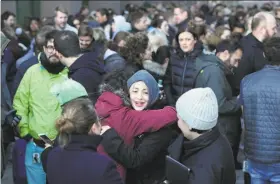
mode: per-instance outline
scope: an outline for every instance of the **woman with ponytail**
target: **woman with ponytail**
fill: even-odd
[[[51,147],[46,148],[41,157],[42,159],[44,169],[47,174],[47,180],[49,184],[78,184],[76,183],[89,184],[94,183],[119,184],[123,183],[114,163],[111,159],[96,152],[97,147],[102,139],[100,135],[101,130],[101,126],[92,103],[88,98],[77,98],[64,104],[61,116],[56,122],[56,127],[59,133],[58,140],[58,146],[53,148]]]

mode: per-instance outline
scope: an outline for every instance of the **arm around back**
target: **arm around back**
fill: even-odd
[[[126,145],[122,139],[113,128],[104,133],[103,136],[102,144],[106,152],[115,160],[119,162],[127,168],[134,168],[139,167],[148,163],[155,159],[158,154],[168,147],[174,135],[171,129],[167,128],[164,128],[156,132],[151,133],[148,135],[143,135],[145,136],[142,141],[137,147],[129,145]]]
[[[141,111],[129,110],[130,112],[126,114],[125,119],[124,117],[124,122],[132,122],[129,124],[126,123],[127,129],[129,129],[132,135],[139,135],[146,132],[152,132],[157,131],[165,126],[173,124],[177,119],[177,114],[175,108],[174,108],[170,106],[167,106],[162,109],[156,110],[151,110]]]

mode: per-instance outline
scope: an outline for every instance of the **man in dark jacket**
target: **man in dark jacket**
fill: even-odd
[[[241,80],[247,75],[251,73],[255,72],[263,68],[267,61],[264,56],[263,51],[263,41],[266,39],[271,37],[276,34],[277,30],[277,27],[275,17],[271,14],[267,12],[259,12],[253,17],[252,24],[252,33],[248,35],[241,40],[241,44],[243,49],[243,56],[239,66],[235,69],[234,74],[235,72],[234,88],[236,94],[239,94],[239,89]]]
[[[280,87],[279,83],[280,75],[280,63],[279,59],[280,55],[280,37],[275,37],[264,44],[264,53],[269,63],[263,69],[247,76],[241,82],[240,100],[243,106],[243,110],[245,127],[245,134],[244,141],[245,155],[247,159],[245,163],[245,171],[249,173],[251,177],[251,183],[280,183],[280,123]]]
[[[104,65],[97,61],[97,57],[98,57],[96,52],[91,52],[82,54],[79,46],[79,41],[78,36],[74,33],[70,31],[60,31],[55,35],[55,39],[54,44],[56,50],[56,54],[60,60],[64,65],[68,67],[69,71],[68,76],[74,80],[82,84],[86,89],[88,93],[91,100],[95,103],[98,93],[98,86],[102,79],[102,75],[105,74]]]
[[[227,80],[227,76],[232,75],[231,69],[238,66],[239,61],[242,56],[242,52],[241,47],[238,43],[233,41],[226,40],[217,45],[217,56],[213,55],[205,55],[200,58],[196,61],[196,71],[198,72],[197,77],[195,83],[195,87],[210,87],[214,92],[218,100],[219,110],[219,115],[218,124],[220,128],[221,133],[225,134],[231,144],[234,153],[234,157],[236,162],[236,166],[240,166],[237,161],[237,157],[239,146],[240,137],[241,131],[241,124],[240,120],[241,112],[240,113],[241,107],[236,97],[233,97],[231,87]]]
[[[186,30],[188,26],[188,11],[181,7],[175,7],[174,10],[174,17],[176,22],[177,32],[180,32]]]
[[[218,118],[218,106],[217,99],[213,91],[209,88],[196,88],[185,93],[180,97],[176,103],[176,107],[178,119],[178,125],[182,132],[182,133],[173,143],[169,148],[170,157],[180,162],[191,169],[189,180],[184,183],[196,184],[234,184],[236,180],[233,155],[229,144],[226,138],[219,133],[219,128],[216,126]]]

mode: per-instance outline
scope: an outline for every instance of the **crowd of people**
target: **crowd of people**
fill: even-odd
[[[2,118],[2,134],[4,145],[1,149],[6,149],[10,142],[15,141],[13,153],[13,178],[15,183],[42,184],[82,183],[115,184],[161,184],[165,183],[182,184],[233,184],[237,181],[235,171],[243,169],[245,176],[243,181],[247,184],[257,184],[280,183],[280,77],[280,39],[279,35],[280,5],[266,2],[263,6],[244,7],[240,5],[230,7],[225,4],[206,4],[200,1],[189,7],[168,2],[156,5],[145,3],[141,6],[127,4],[124,11],[119,16],[111,9],[103,8],[90,12],[88,7],[82,7],[76,15],[70,15],[63,6],[56,7],[54,16],[41,18],[33,17],[26,28],[17,24],[14,13],[7,11],[1,15],[2,93],[1,110]],[[167,175],[170,171],[166,164],[169,157],[189,169],[185,177]],[[245,161],[239,161],[238,155],[240,149],[244,151]]]

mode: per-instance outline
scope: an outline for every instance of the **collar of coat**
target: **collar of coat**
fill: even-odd
[[[187,140],[184,136],[183,134],[179,135],[175,141],[169,146],[168,151],[169,155],[173,158],[178,161],[180,161],[183,156],[185,157],[186,156],[188,157],[196,153],[205,148],[217,140],[220,135],[220,133],[218,127],[216,126],[210,131],[203,134],[197,138],[193,140]]]
[[[144,62],[143,60],[143,68],[148,71],[150,71],[160,76],[164,76],[166,72],[167,67],[153,61],[149,60],[145,60]]]
[[[103,83],[99,85],[99,93],[102,94],[104,92],[111,92],[121,97],[122,100],[125,106],[131,106],[130,100],[127,93],[125,93],[123,89],[117,89],[106,83]]]
[[[82,149],[80,150],[86,149],[90,149],[94,151],[96,151],[98,146],[102,140],[102,137],[98,135],[86,135],[72,134],[71,137],[70,142],[64,147],[66,150],[77,149]]]

